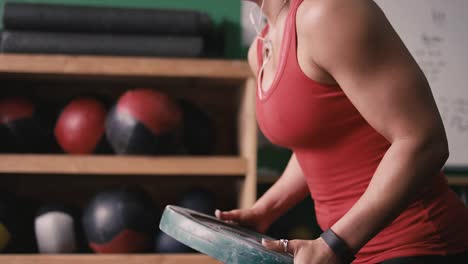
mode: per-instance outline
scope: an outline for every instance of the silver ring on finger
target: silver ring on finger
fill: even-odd
[[[288,253],[288,246],[289,240],[287,239],[280,239],[280,243],[282,244],[284,253]]]

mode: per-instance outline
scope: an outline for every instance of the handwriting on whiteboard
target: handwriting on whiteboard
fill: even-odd
[[[468,135],[468,99],[460,98],[449,98],[444,96],[438,97],[438,107],[445,125],[450,128],[453,129],[459,133]]]
[[[447,20],[447,13],[443,10],[432,8],[431,11],[431,19],[434,29],[429,32],[420,32],[420,45],[414,52],[415,59],[417,60],[421,68],[425,74],[429,82],[433,85],[439,81],[441,73],[442,73],[447,63],[444,57],[443,46],[446,39],[440,34],[440,30],[443,30]]]
[[[375,0],[381,7],[424,73],[430,85],[435,98],[446,129],[451,154],[447,163],[451,166],[468,166],[468,47],[468,32],[466,28],[468,24],[468,0]]]
[[[419,65],[425,74],[428,80],[432,85],[438,82],[440,75],[444,69],[447,63],[444,57],[442,49],[442,45],[444,41],[443,37],[439,35],[427,33],[423,32],[420,39],[422,45],[414,51],[415,58],[418,62]]]
[[[432,20],[435,25],[441,27],[445,25],[447,17],[447,15],[446,11],[438,9],[432,8]]]

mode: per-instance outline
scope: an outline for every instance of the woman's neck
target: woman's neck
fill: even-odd
[[[263,0],[264,1],[263,12],[267,19],[269,24],[273,24],[273,26],[276,22],[276,20],[282,9],[284,9],[287,4],[285,1],[292,1],[290,0]],[[253,2],[256,2],[260,7],[262,3],[262,0],[256,0]]]

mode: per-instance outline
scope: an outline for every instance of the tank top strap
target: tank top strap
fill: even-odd
[[[292,2],[290,3],[297,7],[298,6],[305,0],[289,0]]]
[[[279,52],[285,52],[290,53],[291,51],[294,55],[296,52],[295,48],[296,38],[295,18],[297,10],[300,5],[304,0],[289,0],[290,4],[286,20],[285,31],[283,38],[288,38],[284,41],[288,42],[292,42],[294,44],[293,51],[288,50],[284,51]],[[268,32],[269,27],[267,23],[260,33],[260,38],[256,38],[257,53],[258,71],[259,71],[263,62],[263,41],[260,39],[265,37]]]

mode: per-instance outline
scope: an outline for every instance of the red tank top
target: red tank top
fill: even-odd
[[[312,197],[314,201],[316,214],[319,225],[324,230],[330,227],[346,213],[365,191],[377,167],[390,145],[388,141],[368,124],[339,87],[320,84],[307,77],[302,71],[297,60],[296,29],[296,11],[303,0],[291,0],[280,50],[280,58],[271,87],[267,90],[257,89],[257,117],[260,128],[266,137],[275,144],[292,149],[296,156],[305,176]],[[441,173],[426,187],[418,192],[417,197],[401,215],[364,246],[357,255],[354,263],[377,263],[388,259],[405,256],[445,254],[459,253],[468,250],[468,210],[453,192],[449,189],[445,176]],[[257,40],[258,63],[262,66],[262,41]],[[259,71],[259,81],[263,77]],[[267,32],[268,28],[264,29],[263,36]]]

